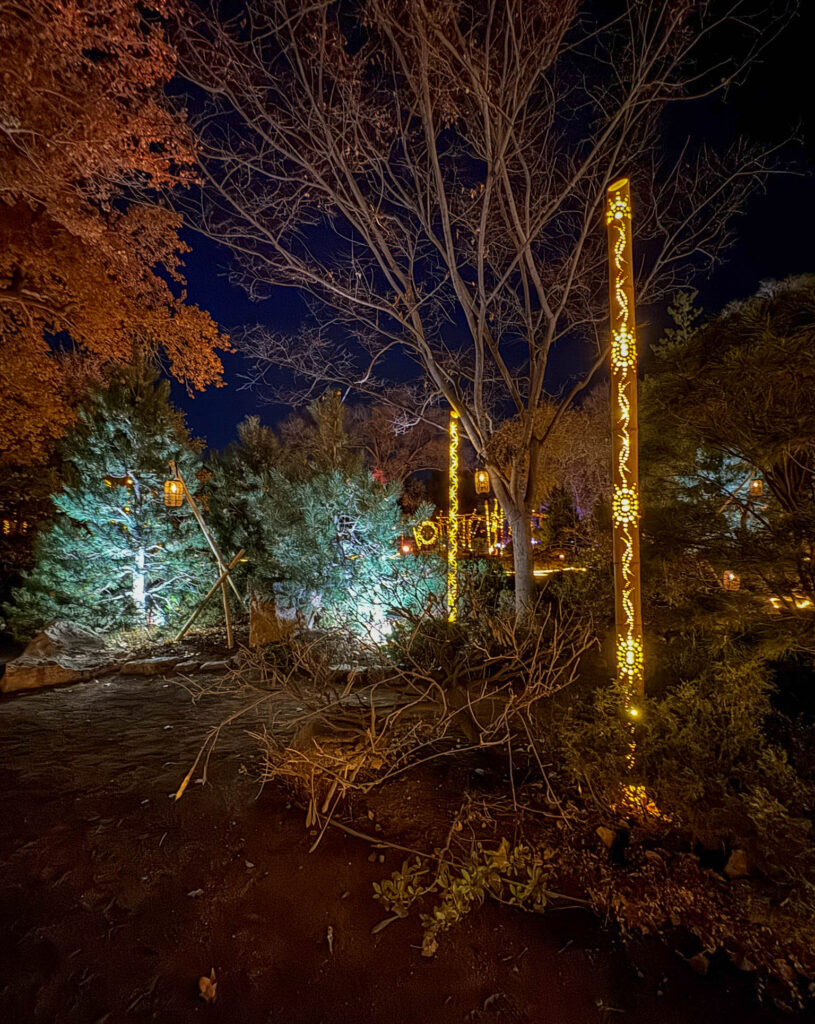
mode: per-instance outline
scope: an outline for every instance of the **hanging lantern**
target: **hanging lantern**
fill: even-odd
[[[475,490],[477,494],[487,494],[490,490],[490,481],[488,472],[484,469],[480,469],[475,472]]]
[[[723,588],[728,591],[736,591],[740,589],[740,578],[738,574],[731,570],[725,570],[723,574]]]
[[[164,502],[167,507],[180,507],[183,503],[184,495],[181,482],[177,480],[166,480],[164,483]]]
[[[757,478],[750,481],[749,488],[750,497],[761,497],[763,494],[763,480]]]

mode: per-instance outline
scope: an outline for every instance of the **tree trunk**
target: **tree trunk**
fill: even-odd
[[[530,615],[534,601],[533,555],[532,556],[530,517],[523,505],[520,510],[510,509],[505,510],[512,532],[512,545],[515,576],[515,603],[516,613],[519,619],[526,619]]]
[[[493,488],[512,531],[512,545],[515,576],[515,603],[516,615],[520,620],[528,617],[534,603],[534,590],[533,561],[531,545],[531,523],[525,500],[514,496],[499,475],[498,467],[487,464],[487,469],[493,482]]]
[[[144,571],[145,565],[145,551],[142,546],[137,550],[132,583],[132,599],[137,609],[140,619],[145,619],[145,575]]]

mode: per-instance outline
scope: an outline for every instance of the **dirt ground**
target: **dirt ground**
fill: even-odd
[[[370,931],[385,915],[372,898],[372,883],[399,867],[401,854],[375,852],[368,843],[329,829],[314,854],[301,811],[287,804],[286,794],[253,783],[251,743],[240,728],[227,734],[214,755],[207,786],[193,783],[181,801],[170,800],[210,725],[222,718],[235,698],[208,698],[196,704],[172,681],[120,676],[73,686],[0,698],[0,1022],[168,1022],[208,1021],[235,1024],[490,1024],[561,1024],[730,1021],[749,1024],[793,1019],[756,1002],[749,978],[721,969],[699,978],[672,952],[651,941],[624,950],[589,914],[574,910],[554,911],[539,917],[487,905],[449,935],[432,961],[419,956],[420,928],[416,918],[396,922],[374,936]],[[218,1000],[208,1006],[197,997],[197,979],[215,969]]]

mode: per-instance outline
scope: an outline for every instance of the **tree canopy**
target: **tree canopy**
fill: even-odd
[[[526,458],[545,397],[549,356],[556,344],[581,343],[588,368],[558,399],[567,406],[605,359],[607,322],[603,205],[607,186],[622,173],[632,178],[636,209],[640,301],[657,301],[701,267],[715,265],[730,238],[728,220],[771,169],[769,154],[739,142],[725,153],[684,147],[674,161],[661,159],[662,118],[667,105],[709,95],[736,80],[779,25],[772,14],[755,23],[736,0],[713,4],[627,2],[605,19],[602,6],[571,0],[446,0],[409,3],[269,0],[228,21],[215,11],[179,29],[181,69],[207,110],[195,123],[205,195],[190,213],[199,230],[233,248],[235,279],[257,298],[275,284],[307,291],[316,315],[297,336],[255,329],[244,344],[261,366],[285,365],[314,393],[332,385],[375,394],[400,358],[418,366],[423,380],[412,392],[414,413],[436,404],[454,409],[479,459],[488,459],[491,437],[504,418],[516,416],[522,440],[510,465],[488,464],[497,494],[512,525],[519,609],[530,602],[529,513],[539,460]]]
[[[311,404],[305,415],[292,416],[281,428],[279,436],[252,417],[239,426],[239,441],[209,463],[208,494],[213,524],[229,549],[241,546],[247,550],[250,585],[263,596],[275,598],[281,606],[296,610],[308,624],[325,628],[342,627],[380,639],[392,614],[420,610],[433,596],[440,597],[443,578],[435,557],[403,556],[399,541],[429,510],[425,504],[410,518],[400,509],[401,483],[376,479],[347,430],[347,414],[339,395],[331,392]]]
[[[195,147],[184,117],[169,105],[162,90],[175,71],[175,53],[165,37],[164,18],[181,14],[182,2],[159,0],[143,5],[130,0],[36,0],[26,5],[0,0],[0,326],[0,383],[4,396],[4,415],[0,427],[0,459],[20,462],[36,460],[65,430],[84,386],[99,381],[105,365],[130,361],[135,345],[165,355],[170,372],[193,390],[220,381],[221,364],[216,351],[227,343],[207,313],[187,303],[180,263],[187,248],[179,236],[181,217],[160,200],[161,190],[188,186],[195,180]]]
[[[644,535],[656,563],[644,575],[645,582],[659,599],[654,611],[678,603],[685,626],[700,618],[760,622],[776,621],[779,647],[813,647],[815,588],[812,559],[815,554],[815,336],[815,277],[807,275],[763,284],[753,297],[729,304],[720,315],[704,320],[690,293],[678,295],[671,310],[675,325],[654,349],[655,365],[643,388],[643,443]],[[727,592],[724,573],[734,573],[740,593]]]

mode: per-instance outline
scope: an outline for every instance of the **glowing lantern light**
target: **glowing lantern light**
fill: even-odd
[[[177,480],[166,480],[164,483],[164,502],[166,507],[179,507],[183,504],[184,494],[182,484]]]
[[[615,593],[616,645],[618,676],[629,696],[644,693],[644,666],[639,556],[638,438],[637,419],[637,352],[632,255],[631,208],[629,179],[623,178],[610,185],[607,191],[606,216],[609,250],[609,280],[611,332],[612,447],[613,453],[612,478],[613,486],[612,507]],[[629,713],[636,718],[636,709],[629,705]]]
[[[478,469],[475,474],[475,490],[477,494],[487,494],[490,490],[490,480],[488,472],[484,469]]]
[[[725,570],[723,574],[723,588],[728,591],[736,591],[740,589],[740,576],[731,570]]]
[[[763,480],[759,479],[754,479],[750,481],[749,488],[750,497],[761,497],[763,494]]]

